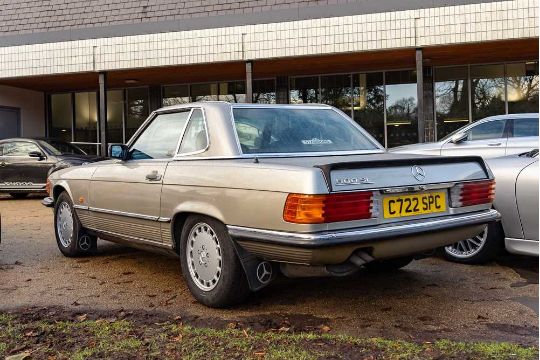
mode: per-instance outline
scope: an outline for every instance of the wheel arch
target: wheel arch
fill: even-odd
[[[65,193],[66,191],[72,200],[73,200],[73,196],[67,183],[68,182],[62,181],[53,186],[52,193],[54,201],[56,201],[61,193],[65,191]]]
[[[226,223],[222,213],[214,206],[208,204],[198,203],[188,203],[175,209],[174,214],[171,219],[171,230],[172,244],[176,252],[179,253],[179,243],[182,230],[188,217],[193,215],[197,215],[209,217],[226,225]]]

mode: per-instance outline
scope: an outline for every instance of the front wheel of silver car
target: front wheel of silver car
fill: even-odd
[[[208,306],[220,308],[230,306],[242,302],[250,293],[245,273],[238,258],[231,239],[224,225],[215,219],[195,215],[187,218],[184,224],[180,238],[180,258],[183,275],[191,292],[198,301]]]
[[[55,234],[58,247],[62,254],[68,257],[72,257],[90,254],[96,250],[97,242],[97,238],[87,233],[82,227],[73,207],[72,201],[67,193],[63,192],[57,199],[55,203],[54,212]]]
[[[445,257],[450,261],[469,264],[481,264],[493,260],[503,247],[504,241],[504,234],[500,223],[493,223],[489,225],[486,225],[482,232],[471,238],[466,239],[445,247],[444,250]]]

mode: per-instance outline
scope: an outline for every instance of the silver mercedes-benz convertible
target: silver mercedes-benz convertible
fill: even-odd
[[[126,145],[110,145],[110,155],[113,159],[60,170],[51,174],[48,180],[49,197],[43,203],[54,207],[55,234],[60,252],[69,257],[95,251],[97,238],[179,255],[183,276],[196,299],[209,306],[222,307],[241,302],[249,293],[268,285],[279,271],[288,276],[351,274],[359,268],[393,269],[405,266],[416,256],[480,233],[485,225],[498,220],[500,214],[492,208],[495,186],[492,173],[480,157],[438,157],[387,153],[370,135],[339,110],[327,105],[264,105],[205,102],[163,108],[154,112]]]

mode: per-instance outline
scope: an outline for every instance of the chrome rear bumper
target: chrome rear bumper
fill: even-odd
[[[490,209],[479,212],[425,219],[419,219],[396,224],[381,225],[350,229],[339,231],[329,231],[314,233],[301,233],[277,231],[250,228],[231,225],[227,226],[230,236],[235,239],[239,239],[290,246],[308,248],[314,248],[341,245],[356,244],[378,240],[403,237],[431,232],[437,232],[451,229],[491,223],[500,219],[500,215],[495,209]]]

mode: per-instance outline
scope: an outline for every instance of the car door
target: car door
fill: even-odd
[[[5,188],[24,189],[39,189],[44,188],[46,182],[47,172],[52,164],[45,154],[34,142],[21,140],[17,141],[6,142],[1,145],[0,162],[0,186]],[[29,155],[32,152],[41,153],[42,157],[33,157]]]
[[[507,138],[507,130],[506,119],[493,119],[495,120],[483,121],[463,130],[467,137],[462,141],[457,143],[453,143],[449,140],[441,147],[441,155],[454,156],[479,155],[485,158],[491,158],[504,156],[506,152]]]
[[[146,242],[161,243],[160,219],[160,201],[163,176],[168,163],[177,152],[180,140],[190,115],[190,109],[166,113],[159,113],[152,117],[136,135],[130,145],[127,160],[112,160],[97,166],[91,180],[89,206],[93,219],[93,223],[102,231],[111,235],[137,242]]]
[[[539,121],[538,117],[519,117],[508,121],[511,123],[506,151],[506,155],[519,154],[539,148],[538,138],[539,134]]]

